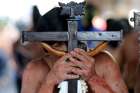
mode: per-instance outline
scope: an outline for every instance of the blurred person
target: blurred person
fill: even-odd
[[[107,19],[107,30],[113,30],[111,31],[119,30],[123,30],[123,39],[121,43],[117,42],[110,42],[109,45],[108,49],[115,58],[118,63],[119,63],[121,71],[122,74],[126,84],[127,84],[130,93],[134,93],[134,87],[136,91],[137,89],[137,93],[139,93],[139,88],[140,84],[138,84],[139,80],[138,81],[139,77],[137,76],[139,76],[137,67],[139,63],[138,56],[138,49],[139,51],[138,42],[138,33],[132,31],[132,29],[129,24],[128,21],[128,15],[131,8],[132,8],[133,2],[132,0],[124,0],[120,1],[110,0],[86,0],[95,6],[99,9],[98,15],[99,15]],[[109,10],[110,13],[109,14],[107,10]],[[101,4],[100,2],[105,2]],[[108,19],[109,18],[111,19]],[[126,19],[123,19],[124,18]]]
[[[37,43],[33,43],[23,42],[21,44],[21,40],[18,40],[14,45],[14,46],[13,50],[15,59],[17,66],[17,81],[18,93],[20,93],[21,89],[22,81],[22,77],[23,71],[26,66],[28,62],[35,58],[40,56],[44,54],[40,51],[43,51],[40,49],[42,49],[41,45]],[[39,18],[41,16],[38,10],[37,6],[33,6],[32,11],[32,24],[28,25],[20,20],[16,22],[16,25],[20,32],[28,30],[28,31],[32,31],[36,30],[33,28],[35,28],[37,24],[36,20],[37,22]],[[36,19],[37,17],[38,19]],[[37,51],[34,51],[35,50]]]
[[[125,81],[128,86],[128,87],[132,92],[129,93],[133,93],[139,93],[140,91],[138,92],[136,92],[135,88],[136,86],[138,87],[137,85],[139,81],[139,79],[137,79],[138,74],[139,76],[139,71],[137,74],[139,63],[139,49],[138,36],[139,36],[137,32],[132,32],[128,34],[125,38],[123,44],[123,48],[122,46],[124,64],[123,75]]]
[[[15,25],[13,25],[8,22],[6,24],[1,27],[0,32],[0,66],[1,64],[0,73],[1,71],[0,80],[0,92],[3,93],[17,93],[16,78],[16,65],[14,60],[13,51],[13,45],[17,40],[19,38],[19,34],[17,30],[14,26]]]
[[[123,38],[122,42],[119,42],[121,43],[115,41],[114,43],[114,41],[109,43],[109,47],[108,49],[115,58],[118,63],[120,67],[121,71],[122,74],[126,84],[127,84],[130,93],[134,93],[134,89],[136,82],[136,70],[138,63],[138,38],[137,40],[138,36],[138,33],[131,31],[133,30],[130,26],[127,19],[123,19],[119,20],[109,19],[108,22],[108,30],[115,31],[117,31],[122,30],[123,32]]]
[[[109,50],[115,58],[119,64],[120,66],[121,72],[123,76],[125,82],[129,90],[129,93],[135,93],[136,90],[135,89],[137,85],[137,91],[139,86],[138,85],[139,80],[138,78],[138,74],[139,75],[137,71],[138,71],[137,68],[139,64],[139,60],[137,59],[139,59],[138,52],[139,48],[138,43],[138,34],[135,32],[129,32],[131,33],[127,33],[126,37],[125,35],[123,42],[119,45],[120,46],[114,47],[116,45],[113,41],[113,45],[115,45],[111,48],[109,48]],[[139,93],[138,91],[137,93]]]
[[[124,18],[128,17],[128,14],[131,9],[132,9],[133,3],[135,1],[131,0],[85,0],[89,2],[96,7],[97,7],[99,17],[100,15],[101,17],[106,19],[111,18],[117,19],[120,18]]]
[[[140,79],[139,81],[140,75],[140,64],[139,62],[137,65],[136,74],[136,78],[134,90],[135,92],[133,93],[139,93],[140,91]],[[138,59],[140,63],[140,48],[140,47],[139,45],[138,52]],[[138,37],[140,37],[140,33],[137,34],[139,34]]]

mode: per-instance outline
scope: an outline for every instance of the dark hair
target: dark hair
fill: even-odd
[[[32,17],[33,27],[33,31],[35,27],[36,27],[39,20],[41,16],[40,12],[39,11],[37,6],[33,6],[32,10],[33,8]]]
[[[35,30],[40,32],[49,31],[57,32],[58,31],[68,31],[67,19],[71,18],[70,17],[69,15],[61,15],[62,8],[60,7],[56,7],[54,8],[45,14],[41,17],[40,18],[35,29]],[[85,44],[84,44],[80,42],[79,44],[82,46],[78,46],[85,49]],[[50,42],[46,42],[51,45],[57,42],[51,41]]]

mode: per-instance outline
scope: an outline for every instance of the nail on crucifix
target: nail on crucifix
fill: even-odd
[[[71,19],[68,20],[68,31],[66,32],[62,31],[54,32],[49,31],[45,32],[46,31],[42,32],[28,32],[24,31],[22,34],[22,40],[25,41],[40,41],[38,42],[47,41],[67,41],[68,43],[68,51],[72,51],[73,49],[78,47],[78,41],[117,41],[122,39],[122,32],[120,31],[116,31],[112,32],[114,31],[100,32],[96,32],[86,31],[80,32],[76,31],[78,30],[78,25],[77,21],[79,21],[73,16],[75,16],[74,13],[71,13]],[[74,79],[72,80],[68,80],[68,91],[65,91],[65,93],[79,93],[78,86],[78,79]],[[70,9],[72,10],[71,7]],[[80,93],[82,93],[81,91]]]

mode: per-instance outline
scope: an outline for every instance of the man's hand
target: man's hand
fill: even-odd
[[[53,85],[59,84],[60,82],[64,80],[71,79],[79,78],[78,72],[80,72],[80,69],[79,68],[75,68],[76,65],[74,63],[70,62],[66,62],[68,58],[69,60],[72,56],[70,54],[66,54],[66,55],[59,59],[54,65],[50,72],[48,73],[47,78],[46,78],[50,85],[50,81],[52,85],[53,82]]]
[[[72,63],[76,65],[76,67],[77,67],[81,69],[82,70],[78,70],[77,74],[78,72],[78,75],[82,76],[82,78],[86,80],[86,81],[90,79],[92,76],[96,74],[95,71],[95,62],[94,58],[93,58],[89,56],[88,55],[84,50],[77,48],[75,49],[73,49],[75,50],[70,52],[70,53],[72,57],[70,57],[71,64]]]

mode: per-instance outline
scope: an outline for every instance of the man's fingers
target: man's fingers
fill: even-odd
[[[75,67],[69,66],[70,67],[66,67],[65,70],[68,72],[66,73],[70,73],[75,70]]]
[[[79,78],[79,75],[69,74],[67,74],[66,77],[66,79],[74,79]]]
[[[87,53],[87,51],[86,53],[83,49],[75,48],[74,51],[80,54],[81,55],[82,55],[88,60],[94,62],[94,58],[90,57]]]
[[[86,57],[87,58],[89,58],[88,54],[83,50],[78,48],[75,48],[74,50],[75,52],[80,54]]]
[[[77,75],[83,76],[81,75],[83,75],[83,71],[80,69],[73,69],[72,72],[73,73]]]
[[[71,62],[67,62],[69,63],[64,63],[66,67],[67,68],[76,66],[75,63]]]
[[[70,58],[71,63],[76,64],[74,65],[82,69],[86,68],[85,64],[84,63],[77,60],[73,58]]]
[[[82,69],[75,67],[69,67],[65,68],[66,70],[65,69],[66,73],[69,73],[67,74],[72,73],[79,75],[82,75]]]
[[[70,52],[71,56],[72,56],[82,61],[87,61],[87,60],[84,56],[79,54],[74,51],[72,51]]]
[[[83,53],[87,55],[87,52],[82,49],[78,48],[75,48],[74,51],[82,52]]]
[[[72,56],[69,54],[64,55],[66,56],[61,57],[59,61],[62,62],[64,62],[64,64],[67,60],[68,59]]]

